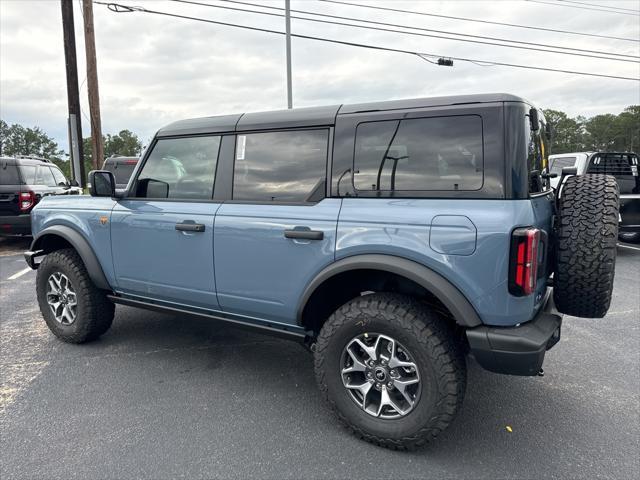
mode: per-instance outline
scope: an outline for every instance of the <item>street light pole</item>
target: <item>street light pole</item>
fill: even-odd
[[[286,34],[286,51],[287,73],[287,91],[288,109],[292,109],[293,105],[292,100],[292,87],[291,44],[291,31],[290,8],[290,0],[285,0],[285,12]]]

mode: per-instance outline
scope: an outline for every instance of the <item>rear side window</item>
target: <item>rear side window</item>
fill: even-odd
[[[607,174],[617,176],[638,176],[638,160],[635,155],[614,153],[607,153],[594,155],[590,161],[587,173],[594,173]]]
[[[196,137],[165,139],[158,140],[149,156],[138,177],[136,196],[145,198],[210,200],[213,196],[213,190],[220,140],[220,136],[207,136],[205,137]]]
[[[114,175],[117,184],[127,184],[133,172],[137,162],[132,161],[128,162],[115,162],[105,165],[105,169],[111,171]]]
[[[0,185],[20,185],[21,181],[17,167],[14,165],[10,165],[6,163],[0,165]]]
[[[474,115],[466,116],[438,117],[360,123],[357,128],[354,162],[354,187],[360,191],[374,191],[479,190],[483,184],[483,134],[481,117]]]
[[[550,173],[555,173],[561,175],[563,167],[571,167],[575,165],[577,157],[568,156],[566,157],[560,157],[552,159],[550,167]]]
[[[20,165],[18,167],[22,176],[23,183],[29,185],[35,184],[37,167],[34,165]]]
[[[328,130],[307,130],[257,133],[237,136],[233,189],[233,200],[262,201],[309,202],[324,197],[328,141]]]

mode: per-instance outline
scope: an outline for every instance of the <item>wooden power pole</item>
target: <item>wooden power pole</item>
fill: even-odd
[[[86,179],[83,158],[81,119],[77,69],[73,6],[73,0],[61,0],[61,6],[63,29],[65,60],[66,68],[67,91],[69,116],[68,123],[70,144],[71,166],[72,177],[78,182],[81,187],[85,186]]]
[[[90,113],[92,145],[92,163],[94,169],[99,169],[102,165],[104,161],[104,148],[101,127],[100,107],[97,69],[93,14],[93,4],[92,0],[83,0],[82,6],[83,10],[87,75],[87,84]]]

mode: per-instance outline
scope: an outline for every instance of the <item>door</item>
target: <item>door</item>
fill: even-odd
[[[222,309],[227,312],[287,323],[295,323],[298,301],[305,287],[315,274],[334,260],[336,226],[341,200],[325,198],[329,129],[303,130],[254,133],[238,135],[233,178],[233,199],[223,204],[216,215],[214,248],[218,297]]]
[[[221,203],[213,202],[213,188],[220,142],[220,136],[200,136],[159,139],[155,144],[137,178],[131,197],[119,201],[113,209],[111,217],[112,252],[118,292],[190,306],[217,309],[213,256],[214,216]]]

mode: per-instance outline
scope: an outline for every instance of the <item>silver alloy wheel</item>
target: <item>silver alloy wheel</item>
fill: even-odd
[[[417,366],[407,349],[391,337],[375,333],[366,333],[355,337],[344,348],[340,364],[342,381],[353,401],[366,412],[372,416],[388,419],[403,417],[411,411],[419,400],[421,389],[420,377]]]
[[[56,321],[63,325],[70,325],[74,323],[77,313],[77,297],[71,282],[66,275],[60,272],[55,272],[48,277],[47,284],[47,290],[46,299]]]

